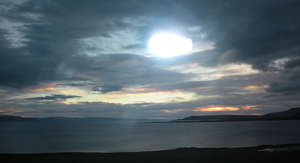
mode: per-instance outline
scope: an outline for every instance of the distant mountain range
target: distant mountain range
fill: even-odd
[[[294,120],[299,119],[300,121],[300,107],[296,107],[298,108],[292,108],[288,110],[280,112],[268,113],[269,114],[259,115],[217,115],[197,116],[192,116],[181,119],[178,119],[171,122],[212,122],[231,121],[253,121],[272,120]]]
[[[142,122],[149,121],[161,121],[158,119],[139,119],[121,118],[116,118],[98,117],[86,117],[82,118],[76,117],[56,117],[38,118],[28,118],[16,116],[2,115],[0,115],[0,121],[144,121]]]
[[[232,121],[252,121],[273,120],[296,120],[296,119],[300,120],[300,107],[296,107],[298,108],[292,108],[288,110],[280,112],[275,112],[262,115],[217,115],[197,116],[193,116],[166,122],[215,122]],[[96,117],[87,117],[83,118],[75,117],[59,117],[37,118],[28,118],[16,116],[2,115],[0,115],[0,121],[133,121],[154,122],[165,122],[167,121],[166,120],[154,119],[140,119],[120,118],[116,118]]]

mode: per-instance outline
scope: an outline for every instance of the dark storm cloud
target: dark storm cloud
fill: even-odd
[[[214,59],[218,59],[220,63],[243,62],[252,64],[255,69],[267,70],[269,62],[278,58],[292,56],[289,51],[299,46],[300,26],[299,20],[300,10],[300,1],[221,1],[215,2],[201,3],[194,3],[195,7],[189,6],[193,10],[200,6],[199,12],[195,11],[193,12],[199,17],[199,25],[201,21],[202,30],[207,33],[205,38],[214,42],[215,51],[219,52],[219,57]],[[207,9],[203,11],[203,7],[207,7]],[[187,5],[192,5],[188,2],[187,0]]]
[[[193,74],[188,73],[184,74],[172,71],[159,67],[159,65],[153,58],[145,57],[140,55],[126,54],[111,54],[109,55],[100,55],[95,57],[79,56],[72,56],[65,60],[63,62],[60,66],[62,70],[69,70],[75,72],[79,74],[84,74],[88,75],[87,77],[82,79],[90,80],[95,82],[95,87],[103,87],[103,84],[112,85],[110,84],[117,85],[127,86],[134,85],[162,84],[164,83],[172,83],[178,80],[183,80],[188,77],[192,77]],[[102,79],[100,83],[98,83],[98,79]],[[92,74],[90,76],[87,74]]]
[[[36,71],[36,66],[39,66],[40,63],[39,63],[37,58],[28,58],[24,56],[24,52],[20,49],[18,49],[12,48],[5,36],[9,32],[4,30],[0,30],[0,77],[1,75],[0,85],[5,86],[20,88],[28,86],[37,84],[37,79],[36,79],[38,75]]]
[[[10,20],[19,21],[24,23],[28,23],[28,15],[33,15],[41,18],[34,23],[30,23],[19,29],[24,35],[26,46],[19,49],[22,51],[21,57],[26,58],[28,65],[32,65],[32,69],[28,70],[27,73],[33,73],[31,75],[27,75],[29,80],[29,84],[21,85],[23,84],[17,81],[14,85],[20,88],[40,82],[44,80],[81,80],[82,78],[74,75],[87,73],[87,74],[95,72],[97,78],[97,74],[101,73],[109,76],[100,76],[103,77],[108,77],[113,74],[115,80],[118,73],[119,76],[129,76],[143,74],[147,66],[138,65],[128,66],[122,66],[122,72],[112,65],[118,64],[120,59],[124,61],[132,59],[131,55],[114,55],[107,61],[103,61],[104,57],[91,57],[84,55],[78,55],[82,47],[76,39],[79,39],[98,36],[103,37],[110,37],[109,32],[115,31],[122,29],[132,28],[134,25],[123,20],[123,18],[133,17],[134,19],[142,15],[138,15],[148,11],[148,6],[134,1],[130,2],[120,2],[116,3],[111,1],[91,1],[87,2],[79,1],[28,1],[15,7],[5,14],[6,18]],[[17,63],[14,58],[8,61],[16,67],[13,71],[27,67],[27,65],[23,66]],[[131,44],[123,47],[126,49],[140,48],[144,45],[140,44]],[[21,75],[16,73],[14,80],[21,79],[26,79]],[[3,80],[3,85],[13,85]],[[108,78],[107,82],[110,82]]]
[[[179,80],[184,80],[188,77],[192,77],[192,74],[183,74],[176,72],[160,68],[152,67],[137,66],[135,67],[131,67],[124,70],[120,70],[116,72],[116,75],[112,76],[110,76],[106,78],[106,82],[113,82],[113,81],[121,83],[125,85],[144,85],[173,83]],[[119,76],[115,76],[117,75],[121,75]]]
[[[21,49],[28,54],[28,60],[44,58],[48,62],[45,66],[41,61],[37,62],[38,66],[30,71],[36,79],[40,69],[48,72],[50,76],[56,75],[55,71],[59,65],[63,62],[70,56],[77,55],[81,49],[80,44],[75,40],[79,39],[98,36],[103,37],[109,37],[109,32],[116,31],[122,29],[130,29],[134,31],[138,31],[143,44],[130,44],[124,47],[125,49],[142,48],[153,32],[166,29],[175,30],[180,30],[188,35],[192,33],[182,29],[185,27],[196,25],[201,27],[200,33],[206,34],[203,40],[214,42],[215,49],[207,51],[206,54],[201,53],[197,53],[187,56],[182,56],[179,62],[183,63],[196,62],[203,66],[214,66],[218,64],[237,62],[242,64],[242,62],[252,64],[254,68],[262,70],[268,70],[269,63],[278,58],[291,56],[289,51],[299,45],[300,37],[298,16],[300,11],[298,1],[180,1],[128,1],[124,2],[108,1],[29,1],[17,6],[6,12],[5,17],[10,20],[28,22],[30,14],[41,18],[35,20],[37,23],[26,24],[24,28],[19,30],[24,34],[26,42],[26,46]],[[149,19],[149,23],[141,26],[124,20],[127,18],[137,19],[142,16],[154,19]],[[83,62],[80,64],[73,65],[81,69],[88,66],[89,62]],[[80,56],[83,61],[88,59],[93,60],[93,58],[89,57]],[[194,33],[190,36],[195,40],[200,40]]]
[[[300,59],[295,59],[291,60],[285,63],[284,68],[289,69],[295,69],[300,67]]]
[[[299,82],[293,82],[285,81],[287,82],[282,81],[284,82],[273,82],[271,83],[269,88],[266,89],[266,91],[274,93],[281,93],[283,95],[293,95],[299,93],[300,89],[300,85]]]
[[[300,70],[299,68],[300,64],[299,59],[293,59],[284,63],[283,68],[283,69],[277,71],[281,74],[281,76],[280,80],[276,81],[270,83],[269,88],[266,89],[266,91],[271,93],[275,93],[282,96],[288,96],[298,94],[300,89]]]
[[[27,86],[36,84],[40,81],[47,80],[76,79],[76,77],[64,74],[66,72],[56,71],[60,68],[65,69],[64,61],[70,58],[74,60],[69,62],[75,62],[75,70],[81,70],[85,67],[96,69],[100,69],[99,66],[95,67],[89,66],[90,60],[94,60],[89,57],[76,56],[81,49],[77,39],[98,36],[105,37],[109,37],[108,31],[115,31],[119,29],[133,27],[130,23],[123,22],[122,18],[134,15],[136,10],[143,10],[137,6],[135,11],[130,8],[131,3],[119,2],[117,4],[110,1],[91,1],[87,2],[79,1],[27,1],[20,5],[17,5],[3,14],[7,19],[22,23],[28,23],[18,30],[25,36],[23,36],[26,46],[19,48],[10,48],[7,39],[2,36],[6,33],[1,33],[1,41],[2,47],[1,54],[2,60],[7,66],[3,64],[1,74],[6,79],[0,80],[2,85],[20,88]],[[29,21],[30,14],[40,19]],[[16,53],[15,57],[10,53]],[[80,59],[81,62],[77,62],[76,59]]]
[[[63,100],[71,98],[81,98],[81,96],[68,95],[54,94],[50,96],[39,97],[31,98],[29,99],[36,100]]]
[[[78,74],[85,74],[88,76],[82,79],[96,80],[100,79],[108,84],[115,83],[122,83],[126,85],[135,84],[139,84],[164,83],[181,78],[182,80],[190,74],[182,74],[161,68],[157,65],[153,59],[139,55],[129,54],[110,54],[108,55],[99,55],[94,57],[90,57],[83,55],[71,56],[62,61],[58,67],[61,71],[60,73],[67,73],[67,70],[71,71]]]

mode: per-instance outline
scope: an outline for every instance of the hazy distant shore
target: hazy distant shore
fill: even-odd
[[[300,107],[295,107],[297,108],[292,108],[285,111],[278,112],[274,112],[262,115],[214,115],[194,116],[190,116],[185,118],[168,121],[169,120],[155,119],[141,119],[119,118],[96,117],[84,117],[80,118],[78,117],[58,117],[38,118],[33,118],[14,116],[4,115],[0,115],[0,121],[107,121],[114,121],[125,122],[132,121],[136,122],[157,123],[175,123],[198,122],[223,122],[246,121],[263,121],[286,120],[300,120]]]
[[[0,162],[11,163],[33,163],[31,162],[56,163],[60,162],[69,163],[82,163],[113,162],[172,162],[222,162],[235,163],[248,162],[246,163],[255,162],[271,162],[273,163],[290,162],[288,163],[297,162],[300,160],[300,144],[290,144],[286,145],[266,145],[251,147],[227,148],[182,148],[170,150],[157,151],[143,152],[132,152],[110,153],[82,153],[78,152],[66,153],[55,153],[33,154],[0,154]]]

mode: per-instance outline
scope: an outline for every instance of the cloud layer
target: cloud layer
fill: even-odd
[[[276,1],[262,0],[244,1],[222,0],[218,1],[180,0],[163,0],[141,1],[137,0],[117,1],[113,0],[85,1],[54,0],[50,1],[29,0],[13,1],[4,0],[0,4],[0,76],[0,111],[4,114],[11,114],[27,116],[52,116],[56,115],[73,116],[89,116],[94,115],[112,117],[126,116],[140,118],[180,118],[194,114],[228,114],[226,108],[236,108],[229,114],[259,114],[299,106],[300,54],[300,2],[294,0]],[[194,44],[193,53],[170,58],[153,57],[146,47],[151,35],[162,32],[172,32],[192,39]],[[209,112],[209,106],[217,106],[223,108],[216,112]],[[257,109],[242,109],[253,105]]]

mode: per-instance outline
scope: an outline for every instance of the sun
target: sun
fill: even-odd
[[[192,44],[193,46],[191,39],[182,37],[174,34],[158,34],[153,36],[152,36],[148,43],[148,47],[151,53],[152,53],[157,56],[162,57],[171,57],[185,54],[191,51],[192,49]]]

